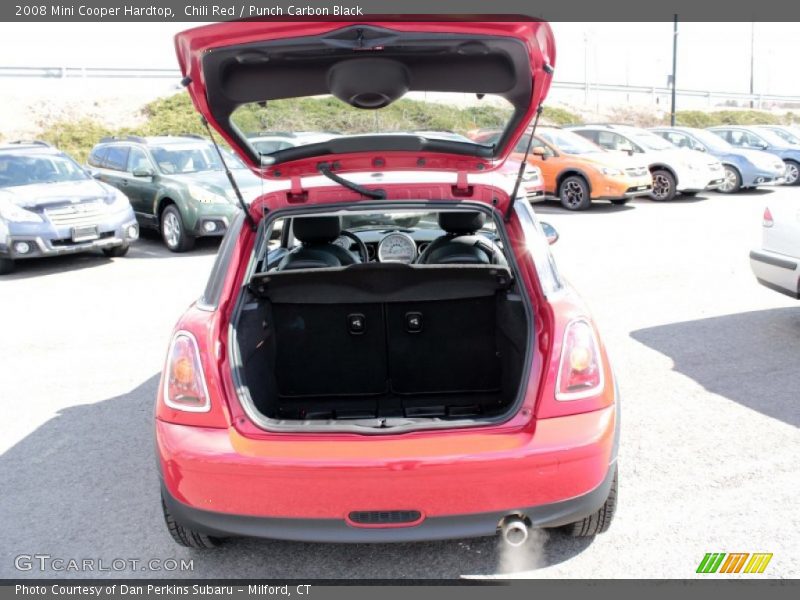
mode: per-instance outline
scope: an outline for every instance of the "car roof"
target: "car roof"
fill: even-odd
[[[128,144],[157,145],[184,144],[193,142],[200,143],[211,143],[208,139],[202,136],[193,134],[183,134],[179,135],[147,136],[148,137],[130,135],[128,136],[112,136],[102,138],[97,145],[114,144]]]
[[[27,141],[26,139],[21,141],[16,141],[0,143],[0,152],[27,153],[34,153],[56,155],[64,154],[61,151],[42,141],[36,140]]]

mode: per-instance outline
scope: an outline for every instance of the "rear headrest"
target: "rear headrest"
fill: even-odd
[[[301,217],[293,219],[293,231],[295,238],[304,243],[309,244],[320,244],[332,242],[340,236],[341,230],[341,225],[340,218],[335,216],[328,216],[324,217]]]
[[[465,211],[463,212],[441,212],[438,219],[440,228],[449,233],[456,234],[471,234],[481,229],[485,222],[485,214],[477,211]]]

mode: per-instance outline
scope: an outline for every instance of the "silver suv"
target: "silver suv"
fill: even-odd
[[[115,188],[95,180],[69,156],[43,142],[16,142],[0,145],[0,274],[10,273],[18,259],[74,253],[100,249],[106,256],[117,257],[127,253],[130,243],[138,238],[139,229],[128,198]]]

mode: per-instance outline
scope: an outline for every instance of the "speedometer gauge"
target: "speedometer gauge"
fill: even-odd
[[[407,234],[399,232],[394,232],[389,234],[381,240],[377,250],[378,260],[383,263],[390,263],[392,262],[410,264],[416,257],[417,251],[416,244],[411,236]]]

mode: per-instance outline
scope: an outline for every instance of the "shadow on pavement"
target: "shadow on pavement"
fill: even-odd
[[[186,257],[201,255],[212,255],[217,253],[222,237],[202,237],[197,239],[195,246],[190,252],[175,253],[168,250],[157,231],[148,229],[142,229],[140,239],[131,247],[130,256],[137,258],[163,258]]]
[[[761,413],[795,426],[800,426],[800,411],[798,407],[800,384],[800,369],[797,364],[800,353],[800,307],[748,312],[666,325],[635,331],[631,334],[634,339],[674,360],[674,370],[692,379],[709,391],[739,403]]]
[[[131,245],[129,252],[126,256],[114,259],[104,256],[100,250],[59,256],[34,258],[15,261],[15,268],[12,273],[0,276],[0,282],[37,277],[108,265],[113,261],[123,261],[129,258],[170,258],[214,255],[218,251],[221,239],[211,237],[198,239],[195,247],[192,251],[183,253],[173,253],[166,248],[157,233],[144,235]]]
[[[632,199],[631,201],[623,205],[615,205],[605,201],[593,202],[587,210],[583,211],[571,211],[563,207],[559,201],[555,200],[548,200],[537,202],[533,204],[534,211],[538,214],[592,214],[619,213],[635,209],[632,204],[635,199]]]
[[[38,567],[24,572],[15,570],[14,558],[21,554],[47,554],[55,558],[73,559],[94,558],[109,564],[115,559],[194,559],[193,572],[124,570],[101,573],[102,577],[294,578],[401,579],[453,579],[465,575],[492,575],[504,564],[503,572],[528,571],[535,565],[501,556],[497,537],[429,543],[366,545],[297,543],[249,539],[229,540],[220,548],[204,552],[178,547],[168,535],[161,516],[152,427],[152,414],[158,376],[152,377],[129,393],[97,403],[66,408],[0,456],[0,474],[3,480],[0,511],[4,531],[0,578],[45,577],[91,577],[99,574],[90,572],[39,571]],[[570,538],[554,531],[537,551],[538,566],[560,563],[583,551],[592,540]]]

